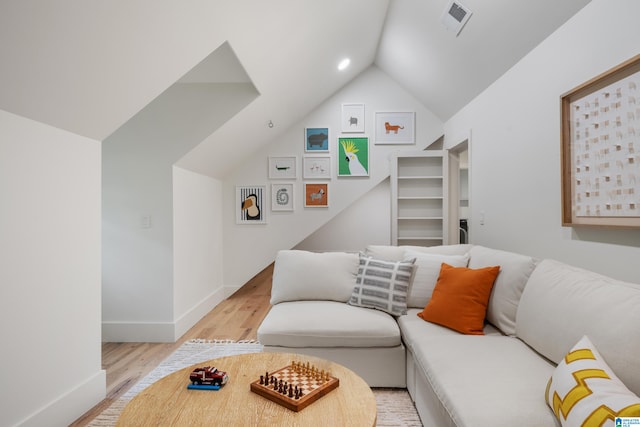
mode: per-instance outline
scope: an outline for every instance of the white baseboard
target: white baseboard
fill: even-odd
[[[172,322],[124,322],[102,321],[102,342],[165,342],[172,343],[176,341],[175,332],[175,324]]]
[[[224,286],[224,295],[225,299],[229,297],[241,288],[242,286],[237,287],[231,286]]]
[[[177,340],[208,313],[216,306],[226,298],[225,293],[223,288],[219,288],[185,313],[175,322],[175,335]]]
[[[102,342],[175,342],[186,332],[218,304],[226,298],[227,292],[227,288],[219,288],[183,314],[175,322],[128,322],[106,321],[102,321]]]
[[[86,412],[102,401],[106,396],[106,370],[99,370],[84,382],[56,399],[20,423],[21,427],[61,426],[68,426]]]

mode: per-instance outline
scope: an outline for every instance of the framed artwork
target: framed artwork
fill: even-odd
[[[363,133],[365,130],[364,104],[358,103],[346,103],[342,104],[341,123],[341,129],[343,133]]]
[[[415,112],[375,112],[375,144],[415,144]]]
[[[271,207],[272,211],[294,211],[294,183],[275,183],[271,185]]]
[[[254,185],[256,186],[236,186],[236,224],[266,224],[266,202],[265,198],[266,194],[266,187],[264,186]]]
[[[330,156],[304,156],[302,161],[303,175],[303,179],[331,179],[331,160]]]
[[[329,127],[309,127],[305,129],[305,152],[329,152]]]
[[[270,179],[297,179],[297,156],[270,156],[268,160],[268,175]]]
[[[304,183],[304,188],[305,200],[304,207],[328,207],[329,205],[328,201],[329,193],[329,183]]]
[[[597,226],[640,227],[640,55],[631,59],[596,77],[561,96],[561,114],[562,132],[561,136],[562,198],[562,222],[565,226],[588,225]]]
[[[338,162],[338,176],[369,176],[369,141],[368,137],[342,136],[338,138],[337,156]]]

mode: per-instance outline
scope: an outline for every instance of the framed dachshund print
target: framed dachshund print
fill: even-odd
[[[304,190],[305,198],[304,207],[328,207],[329,205],[328,201],[329,193],[329,183],[304,183]]]
[[[270,179],[297,179],[297,156],[270,156],[268,159],[268,175]]]
[[[561,114],[562,224],[566,226],[589,225],[640,228],[640,54],[583,84],[561,96]]]
[[[415,112],[375,112],[375,145],[386,144],[415,144]]]

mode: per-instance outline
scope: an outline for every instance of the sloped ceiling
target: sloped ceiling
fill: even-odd
[[[471,16],[458,36],[441,25],[440,19],[450,0],[391,0],[384,31],[375,62],[384,71],[407,89],[428,108],[444,121],[448,119],[498,78],[591,0],[459,0],[461,4],[471,10]],[[561,64],[548,64],[553,68]],[[532,80],[532,84],[542,84]]]
[[[102,141],[142,110],[174,83],[184,78],[184,82],[250,80],[261,96],[220,127],[178,163],[183,167],[220,178],[247,154],[277,137],[278,133],[310,113],[317,106],[374,62],[444,121],[461,108],[590,0],[463,0],[474,13],[458,38],[438,22],[448,0],[282,0],[266,1],[190,0],[182,1],[160,0],[5,0],[0,3],[0,109]],[[227,41],[247,74],[240,76],[232,70],[219,77],[220,66],[189,73],[201,61]],[[344,72],[337,72],[336,65],[345,55],[352,58],[352,66]],[[276,126],[270,130],[266,125],[271,119]]]

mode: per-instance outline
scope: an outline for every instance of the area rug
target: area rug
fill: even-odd
[[[262,352],[263,346],[259,343],[247,341],[240,342],[215,340],[191,340],[182,345],[151,372],[130,389],[119,399],[87,425],[93,427],[115,426],[120,413],[129,401],[142,390],[159,379],[182,368],[216,358],[240,354]],[[406,390],[373,388],[373,392],[376,398],[378,414],[377,419],[377,426],[422,426],[421,422],[414,405]]]

